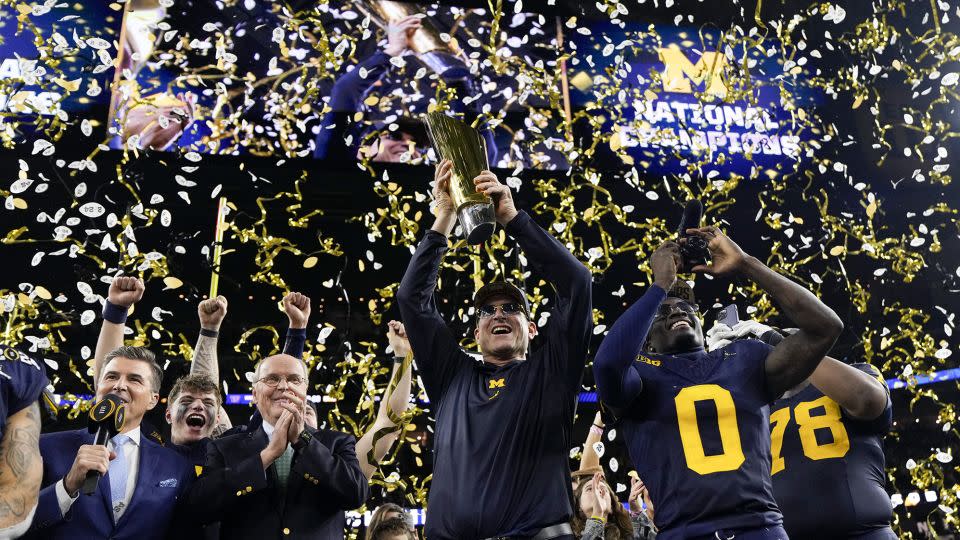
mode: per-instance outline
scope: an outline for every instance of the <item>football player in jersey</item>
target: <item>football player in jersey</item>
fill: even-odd
[[[885,486],[885,466],[883,438],[892,423],[892,408],[888,390],[879,371],[868,363],[849,365],[827,356],[810,377],[785,393],[771,407],[772,478],[775,498],[784,516],[784,527],[792,539],[838,540],[842,539],[885,540],[897,538],[890,526],[892,507]],[[776,346],[783,338],[782,334],[755,321],[741,321],[728,331],[710,331],[713,343],[739,338],[745,335],[764,336],[764,341]]]
[[[20,537],[29,527],[36,509],[43,470],[39,447],[41,418],[38,400],[48,383],[42,363],[16,350],[0,344],[0,540]]]
[[[650,258],[655,281],[643,296],[616,321],[598,351],[593,368],[599,397],[617,415],[634,465],[649,489],[656,508],[655,521],[660,539],[786,539],[781,516],[774,499],[770,476],[769,403],[808,377],[832,346],[844,326],[835,313],[804,288],[782,276],[747,254],[715,226],[686,230],[707,241],[713,263],[695,265],[688,270],[719,276],[738,276],[749,279],[766,291],[800,330],[774,348],[755,340],[737,341],[712,353],[705,352],[699,312],[690,294],[683,298],[667,295],[677,281],[677,273],[683,262],[677,242],[665,242]]]

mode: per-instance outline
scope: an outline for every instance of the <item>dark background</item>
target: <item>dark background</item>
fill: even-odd
[[[29,338],[50,337],[54,346],[43,355],[59,364],[53,376],[58,393],[91,394],[82,347],[94,348],[99,322],[81,325],[80,314],[101,305],[80,295],[76,282],[89,283],[95,295],[106,295],[106,278],[121,271],[144,276],[148,291],[129,322],[131,336],[159,352],[167,365],[163,393],[188,367],[182,354],[198,333],[196,305],[208,291],[217,196],[226,196],[235,208],[228,220],[235,226],[225,235],[220,292],[231,301],[219,346],[221,375],[230,393],[249,393],[244,373],[281,344],[286,321],[276,304],[286,290],[302,291],[312,297],[313,313],[308,338],[312,394],[339,398],[319,404],[321,422],[360,435],[372,409],[361,409],[370,376],[381,392],[386,382],[385,321],[399,316],[390,296],[409,259],[410,247],[431,224],[426,196],[433,171],[429,166],[374,166],[369,172],[355,165],[291,159],[206,155],[196,163],[177,153],[98,152],[95,171],[70,169],[69,164],[87,157],[95,145],[73,127],[60,138],[53,157],[30,154],[35,134],[24,134],[15,150],[0,155],[10,183],[25,164],[36,185],[18,196],[28,207],[0,210],[4,262],[2,289],[30,295],[36,285],[51,291],[53,302],[37,301],[12,338],[29,346]],[[954,98],[931,104],[938,95],[917,96],[900,70],[887,70],[869,81],[870,99],[855,110],[853,90],[841,87],[816,108],[816,126],[835,135],[821,142],[816,155],[775,178],[741,179],[720,193],[699,173],[685,183],[676,175],[638,168],[640,187],[630,185],[631,170],[612,154],[602,152],[570,173],[523,170],[515,198],[543,227],[564,224],[573,232],[574,253],[583,261],[604,234],[612,247],[636,240],[640,247],[611,255],[612,264],[594,272],[594,301],[599,325],[609,327],[650,281],[644,265],[652,247],[669,237],[678,224],[687,190],[708,204],[707,222],[718,222],[747,251],[805,283],[841,316],[847,327],[831,355],[850,361],[871,360],[889,378],[903,376],[908,365],[916,372],[957,367],[957,340],[952,335],[960,288],[956,183],[929,175],[935,151],[921,142],[926,133],[902,125],[903,112],[928,110],[946,129],[927,126],[949,157],[938,161],[955,166],[956,138],[943,134],[958,124]],[[938,501],[895,510],[901,532],[920,535],[922,525],[947,532],[938,503],[956,508],[957,465],[933,460],[937,451],[958,451],[953,407],[960,399],[956,381],[892,391],[896,423],[886,445],[891,494],[937,489]],[[422,508],[417,481],[430,475],[430,405],[418,403],[426,411],[415,418],[394,464],[384,466],[384,476],[395,470],[407,484],[391,491],[375,488],[368,509],[386,500]],[[887,22],[903,32],[899,42],[880,51],[826,55],[809,73],[842,73],[868,58],[887,67],[892,58],[914,62],[925,48],[907,38],[925,32],[928,3],[914,2]],[[672,24],[677,13],[694,15],[694,24],[751,24],[754,4],[721,6],[686,1],[669,8],[647,4],[631,6],[630,20]],[[467,270],[445,266],[439,295],[445,316],[466,338],[472,328],[459,313],[474,290],[471,250],[459,245],[446,259]],[[745,319],[748,305],[760,305],[744,285],[699,277],[695,289],[709,328],[718,307],[736,300]],[[122,227],[108,227],[107,215],[130,218],[140,256],[127,257],[102,247],[104,235],[123,248]],[[629,460],[618,438],[605,438],[604,466],[619,462],[610,481],[628,485]],[[558,0],[556,7],[527,2],[525,8],[553,16],[602,17],[581,3]],[[858,37],[873,8],[863,3],[847,7],[846,21],[831,31]],[[763,3],[763,19],[786,21],[811,6],[805,2]],[[484,281],[519,268],[517,253],[494,249],[479,258],[502,262],[498,271],[483,268]],[[572,443],[582,445],[597,404],[581,403]],[[923,257],[912,279],[893,267],[901,248]],[[106,206],[107,213],[94,219],[80,215],[79,207],[92,200]],[[161,252],[165,266],[136,271],[147,251]],[[582,122],[575,127],[577,146],[586,147],[598,135]],[[586,209],[635,207],[622,219],[611,212],[591,221]],[[79,218],[66,241],[54,241],[54,229],[71,217]],[[54,429],[74,427],[82,405],[64,412]],[[533,275],[523,282],[528,292],[550,294],[549,287]],[[860,250],[862,241],[880,238],[892,241],[873,254]],[[232,422],[243,423],[253,410],[246,406],[229,406]],[[871,226],[865,210],[868,191],[880,205]],[[761,307],[768,323],[789,326],[775,311]],[[599,193],[584,176],[587,167],[600,173]],[[132,215],[139,203],[155,214],[152,222]],[[817,47],[820,26],[811,23],[805,39]],[[41,211],[52,215],[65,211],[58,224],[37,221]],[[281,337],[275,345],[269,330],[244,333],[260,326],[274,326]],[[167,275],[181,279],[183,286],[164,290]],[[343,254],[326,254],[323,241],[333,241]],[[103,120],[106,112],[95,106],[83,115]],[[942,361],[932,354],[943,347],[955,353]],[[321,345],[318,338],[324,324],[334,328]],[[923,148],[927,155],[903,155],[904,148]],[[584,390],[594,389],[589,368],[584,373]],[[602,330],[592,341],[590,361],[602,338]],[[160,222],[164,209],[173,217],[169,227]],[[303,268],[311,254],[319,258],[315,267]],[[163,426],[160,406],[150,421]],[[178,175],[197,184],[189,188],[176,181]],[[487,9],[486,2],[453,2]],[[80,254],[55,253],[79,245]],[[912,238],[924,238],[924,245],[909,247]],[[955,16],[942,31],[956,31]],[[840,255],[831,254],[836,245],[847,246]],[[515,171],[496,171],[503,180]],[[277,252],[266,250],[281,238]],[[818,205],[828,201],[825,218]],[[804,249],[800,237],[813,239]]]

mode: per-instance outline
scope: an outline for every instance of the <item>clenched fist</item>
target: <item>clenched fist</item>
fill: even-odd
[[[387,339],[393,351],[394,356],[399,357],[404,357],[409,353],[411,349],[407,335],[403,323],[391,319],[388,324]]]
[[[209,330],[218,331],[227,311],[228,301],[223,295],[214,298],[203,300],[198,305],[198,314],[202,328]]]
[[[306,328],[311,312],[310,297],[298,292],[291,292],[286,295],[282,301],[284,311],[287,315],[289,320],[289,328],[301,329]]]
[[[126,276],[115,277],[110,286],[107,299],[110,303],[122,307],[129,308],[141,299],[145,291],[145,286],[143,281],[138,278]]]

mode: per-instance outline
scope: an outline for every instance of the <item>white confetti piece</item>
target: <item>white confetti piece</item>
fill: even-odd
[[[105,207],[101,204],[95,202],[91,202],[83,205],[79,208],[80,213],[87,217],[94,218],[98,217],[104,214],[106,211]]]

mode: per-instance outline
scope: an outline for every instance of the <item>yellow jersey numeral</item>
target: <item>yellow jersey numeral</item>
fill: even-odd
[[[826,395],[818,399],[797,404],[794,408],[794,414],[804,455],[811,460],[819,460],[845,457],[850,447],[849,436],[841,419],[841,410],[838,404]],[[773,459],[771,474],[775,474],[785,469],[785,459],[781,456],[784,432],[790,419],[791,410],[788,406],[771,414],[770,420],[772,425],[771,438],[771,446]],[[821,444],[817,442],[815,429],[829,429],[832,442]],[[811,417],[811,411],[822,406],[825,413]]]

